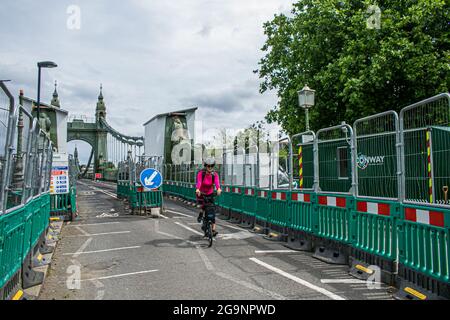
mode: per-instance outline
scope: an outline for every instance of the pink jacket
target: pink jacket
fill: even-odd
[[[214,174],[214,183],[213,183],[211,174],[210,174],[206,172],[204,180],[202,182],[203,172],[202,170],[198,172],[196,182],[196,189],[198,189],[203,193],[207,195],[213,194],[214,190],[214,184],[216,188],[216,190],[220,188],[219,175],[216,171]]]

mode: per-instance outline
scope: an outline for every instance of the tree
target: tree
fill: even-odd
[[[448,0],[391,0],[379,1],[374,7],[374,0],[301,0],[294,4],[291,15],[280,14],[264,24],[264,30],[267,40],[262,49],[265,54],[256,71],[262,80],[260,91],[277,90],[280,102],[265,116],[268,122],[277,122],[290,134],[305,131],[304,111],[298,106],[297,91],[307,84],[316,91],[316,106],[310,110],[311,128],[315,130],[344,122],[351,124],[358,118],[388,110],[399,111],[402,107],[439,93],[448,91],[450,84],[450,5]],[[380,27],[370,24],[379,18]],[[382,10],[379,17],[376,10]]]

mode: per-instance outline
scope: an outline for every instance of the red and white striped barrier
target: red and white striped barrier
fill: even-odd
[[[254,190],[252,189],[246,189],[245,191],[245,195],[249,196],[253,196],[254,194]]]
[[[233,188],[233,193],[239,194],[241,190],[239,189],[241,188]]]
[[[444,227],[444,214],[441,212],[424,210],[409,208],[405,208],[405,220],[423,224],[435,226],[440,227]]]
[[[305,202],[310,203],[311,201],[310,194],[294,193],[292,193],[291,196],[291,200],[294,201],[301,202]]]
[[[377,215],[390,216],[390,204],[359,201],[357,203],[357,211],[367,213],[373,214]]]
[[[225,192],[229,193],[230,191],[230,187],[225,187]]]
[[[318,198],[320,206],[321,205],[330,206],[335,207],[346,208],[346,198],[335,197],[325,196],[319,196]]]
[[[275,200],[286,200],[286,193],[282,192],[273,192],[272,195],[272,199]]]
[[[259,191],[258,193],[258,197],[265,198],[267,197],[268,193],[267,191]]]

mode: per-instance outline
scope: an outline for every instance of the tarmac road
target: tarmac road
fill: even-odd
[[[232,300],[315,299],[323,300],[334,299],[383,300],[392,299],[387,286],[382,285],[374,289],[348,275],[348,266],[330,265],[313,258],[311,253],[291,251],[278,242],[273,242],[230,223],[217,219],[219,235],[211,248],[207,248],[207,241],[203,238],[200,227],[196,220],[198,211],[166,198],[164,217],[154,218],[130,215],[123,202],[115,197],[115,184],[82,180],[77,184],[79,218],[63,227],[49,272],[42,289],[39,299],[143,299]]]

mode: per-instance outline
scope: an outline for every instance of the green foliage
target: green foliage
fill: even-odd
[[[278,14],[270,21],[265,23],[264,28],[267,39],[262,49],[265,53],[257,72],[262,80],[260,91],[277,90],[279,98],[278,105],[266,115],[267,122],[277,122],[290,134],[305,131],[304,111],[298,106],[298,91],[306,84],[316,91],[316,105],[310,110],[311,128],[315,130],[344,122],[351,123],[358,118],[388,110],[398,110],[407,105],[442,92],[447,92],[450,85],[450,4],[448,0],[388,0],[376,2],[372,0],[299,0],[294,6],[291,15]],[[367,21],[375,14],[367,8],[375,4],[381,9],[381,25],[379,29],[367,27]]]

